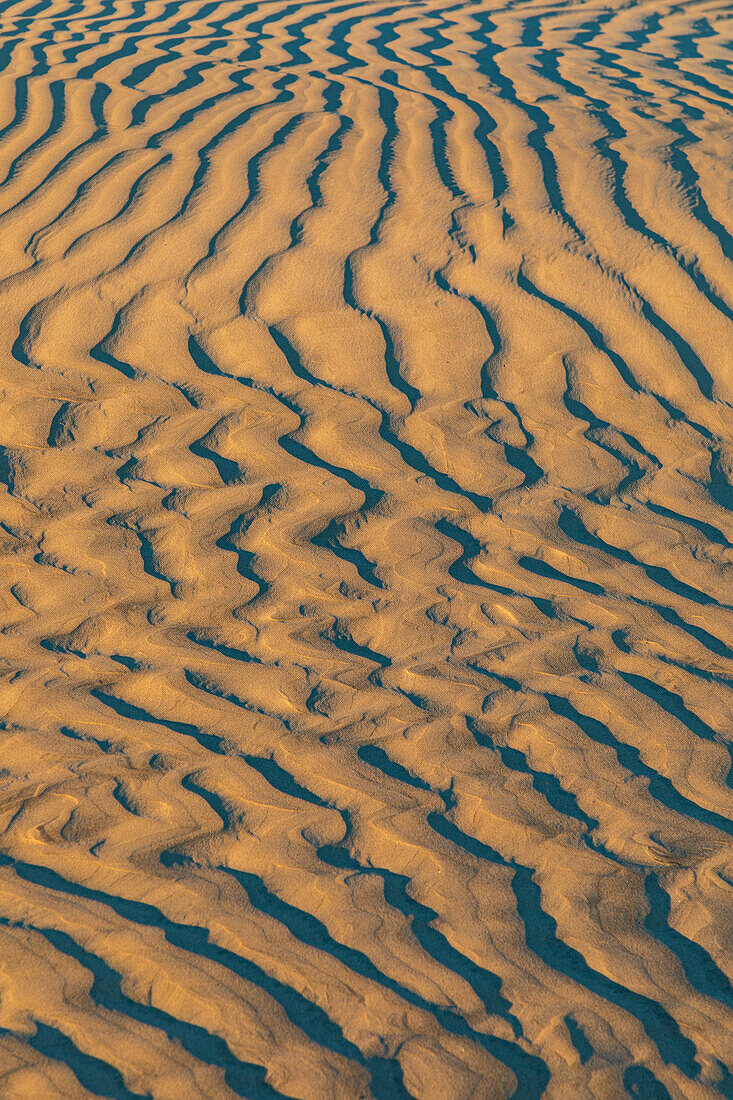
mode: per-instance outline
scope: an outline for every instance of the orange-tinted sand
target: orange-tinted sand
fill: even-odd
[[[593,1100],[733,1097],[733,615],[733,8],[729,0],[560,2],[468,0],[202,2],[23,0],[0,7],[0,535],[2,546],[0,842],[0,1098],[301,1098],[305,1100]]]

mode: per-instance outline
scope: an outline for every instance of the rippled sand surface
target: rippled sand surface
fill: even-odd
[[[3,1098],[104,1097],[402,1100],[732,1097],[733,689],[733,9],[727,0],[572,2],[425,0],[207,2],[22,0],[0,8],[0,581],[0,1094]]]

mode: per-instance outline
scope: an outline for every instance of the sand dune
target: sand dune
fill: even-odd
[[[733,365],[733,11],[727,1],[346,0],[166,3],[161,0],[23,0],[0,9],[0,520],[2,551],[0,845],[0,1096],[414,1100],[733,1097],[733,725]]]

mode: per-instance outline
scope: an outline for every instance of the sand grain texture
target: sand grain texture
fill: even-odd
[[[0,625],[0,1096],[86,1097],[496,1100],[733,1097],[733,725],[733,325],[733,9],[723,0],[575,2],[425,0],[290,2],[3,2],[0,24],[0,516],[2,621]]]

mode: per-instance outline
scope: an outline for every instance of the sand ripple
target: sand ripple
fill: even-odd
[[[0,846],[0,1093],[5,1097],[413,1099],[733,1097],[732,813],[733,285],[733,22],[728,2],[350,0],[165,3],[161,0],[21,0],[0,9],[0,540],[2,547]]]

